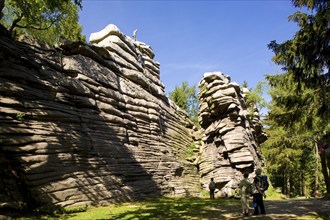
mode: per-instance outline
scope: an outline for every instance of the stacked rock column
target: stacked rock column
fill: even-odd
[[[257,134],[248,112],[242,92],[237,83],[231,82],[229,77],[220,72],[205,73],[203,78],[199,84],[200,109],[199,114],[199,122],[203,130],[203,145],[201,146],[202,156],[200,166],[201,182],[206,190],[210,178],[214,178],[217,183],[217,189],[226,195],[232,194],[235,189],[237,189],[239,181],[245,171],[252,173],[255,168],[261,166],[260,148]]]

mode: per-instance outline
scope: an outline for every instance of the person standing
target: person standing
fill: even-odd
[[[211,180],[209,184],[210,195],[210,199],[215,199],[215,198],[214,194],[216,186],[214,180],[214,178],[211,178]]]
[[[262,178],[261,173],[261,169],[257,168],[255,172],[256,175],[254,179],[253,186],[253,201],[254,211],[253,215],[258,215],[259,213],[259,208],[260,210],[260,214],[265,214],[265,209],[263,199],[263,192],[261,188],[261,184]]]
[[[136,37],[138,29],[135,29],[133,32],[133,37],[134,41],[136,41]]]
[[[145,63],[143,58],[141,54],[138,54],[137,58],[138,62],[142,65],[143,68],[145,65]]]
[[[242,212],[242,213],[244,216],[248,216],[249,214],[249,197],[252,192],[252,185],[250,181],[248,179],[249,174],[250,173],[246,172],[244,173],[244,177],[240,182],[239,186],[241,198]]]

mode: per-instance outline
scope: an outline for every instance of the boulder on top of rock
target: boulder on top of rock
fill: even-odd
[[[123,34],[116,25],[112,24],[107,25],[105,28],[98,32],[92,33],[90,36],[89,41],[92,43],[97,43],[101,41],[110,35],[116,35],[120,37],[123,37]]]

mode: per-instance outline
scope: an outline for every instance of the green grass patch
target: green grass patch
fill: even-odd
[[[267,199],[270,200],[280,200],[287,199],[287,197],[283,194],[281,193],[281,189],[279,188],[273,188],[271,185],[266,192]]]
[[[124,220],[141,219],[201,219],[207,217],[215,217],[219,214],[216,210],[212,211],[212,209],[222,203],[225,203],[225,201],[217,200],[212,200],[197,198],[182,198],[162,197],[164,198],[153,199],[141,202],[131,203],[125,203],[114,205],[107,207],[102,207],[90,209],[87,213],[80,213],[75,215],[71,215],[69,219],[120,219]]]
[[[92,207],[87,209],[86,212],[57,214],[44,216],[39,216],[20,218],[20,220],[41,219],[63,219],[68,220],[111,219],[131,220],[136,219],[142,220],[157,219],[171,219],[175,220],[186,219],[216,219],[221,218],[221,209],[225,214],[226,210],[222,208],[228,205],[235,208],[235,212],[239,213],[240,207],[239,200],[229,200],[221,199],[211,200],[204,198],[160,197],[162,198],[150,199],[139,202],[135,202],[115,204],[105,207]],[[226,219],[224,215],[222,219]]]
[[[174,220],[181,220],[185,219],[194,220],[200,220],[237,219],[242,219],[241,210],[241,205],[240,200],[219,198],[212,200],[206,198],[192,197],[188,198],[178,197],[163,197],[159,198],[151,198],[144,201],[114,204],[106,207],[90,207],[85,210],[84,208],[69,209],[65,212],[56,212],[52,215],[37,215],[20,218],[14,218],[21,220],[51,220],[55,219],[76,220],[94,220],[98,219],[117,220],[157,220],[161,219]],[[306,212],[306,208],[300,204],[300,206],[295,205],[295,200],[288,199],[284,201],[274,200],[269,201],[267,196],[265,202],[267,215],[257,219],[327,219],[329,216],[324,213],[317,213],[310,210]],[[292,206],[292,209],[286,210],[287,206]],[[250,209],[250,213],[252,213],[253,209]],[[295,211],[291,212],[293,208]]]

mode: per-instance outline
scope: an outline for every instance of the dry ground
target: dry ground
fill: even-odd
[[[330,219],[330,200],[312,199],[304,199],[298,200],[274,200],[273,201],[267,200],[264,201],[266,211],[266,215],[251,216],[243,218],[239,213],[231,212],[226,213],[222,214],[228,219],[266,219],[264,220],[271,219]],[[251,209],[251,213],[254,211]]]

